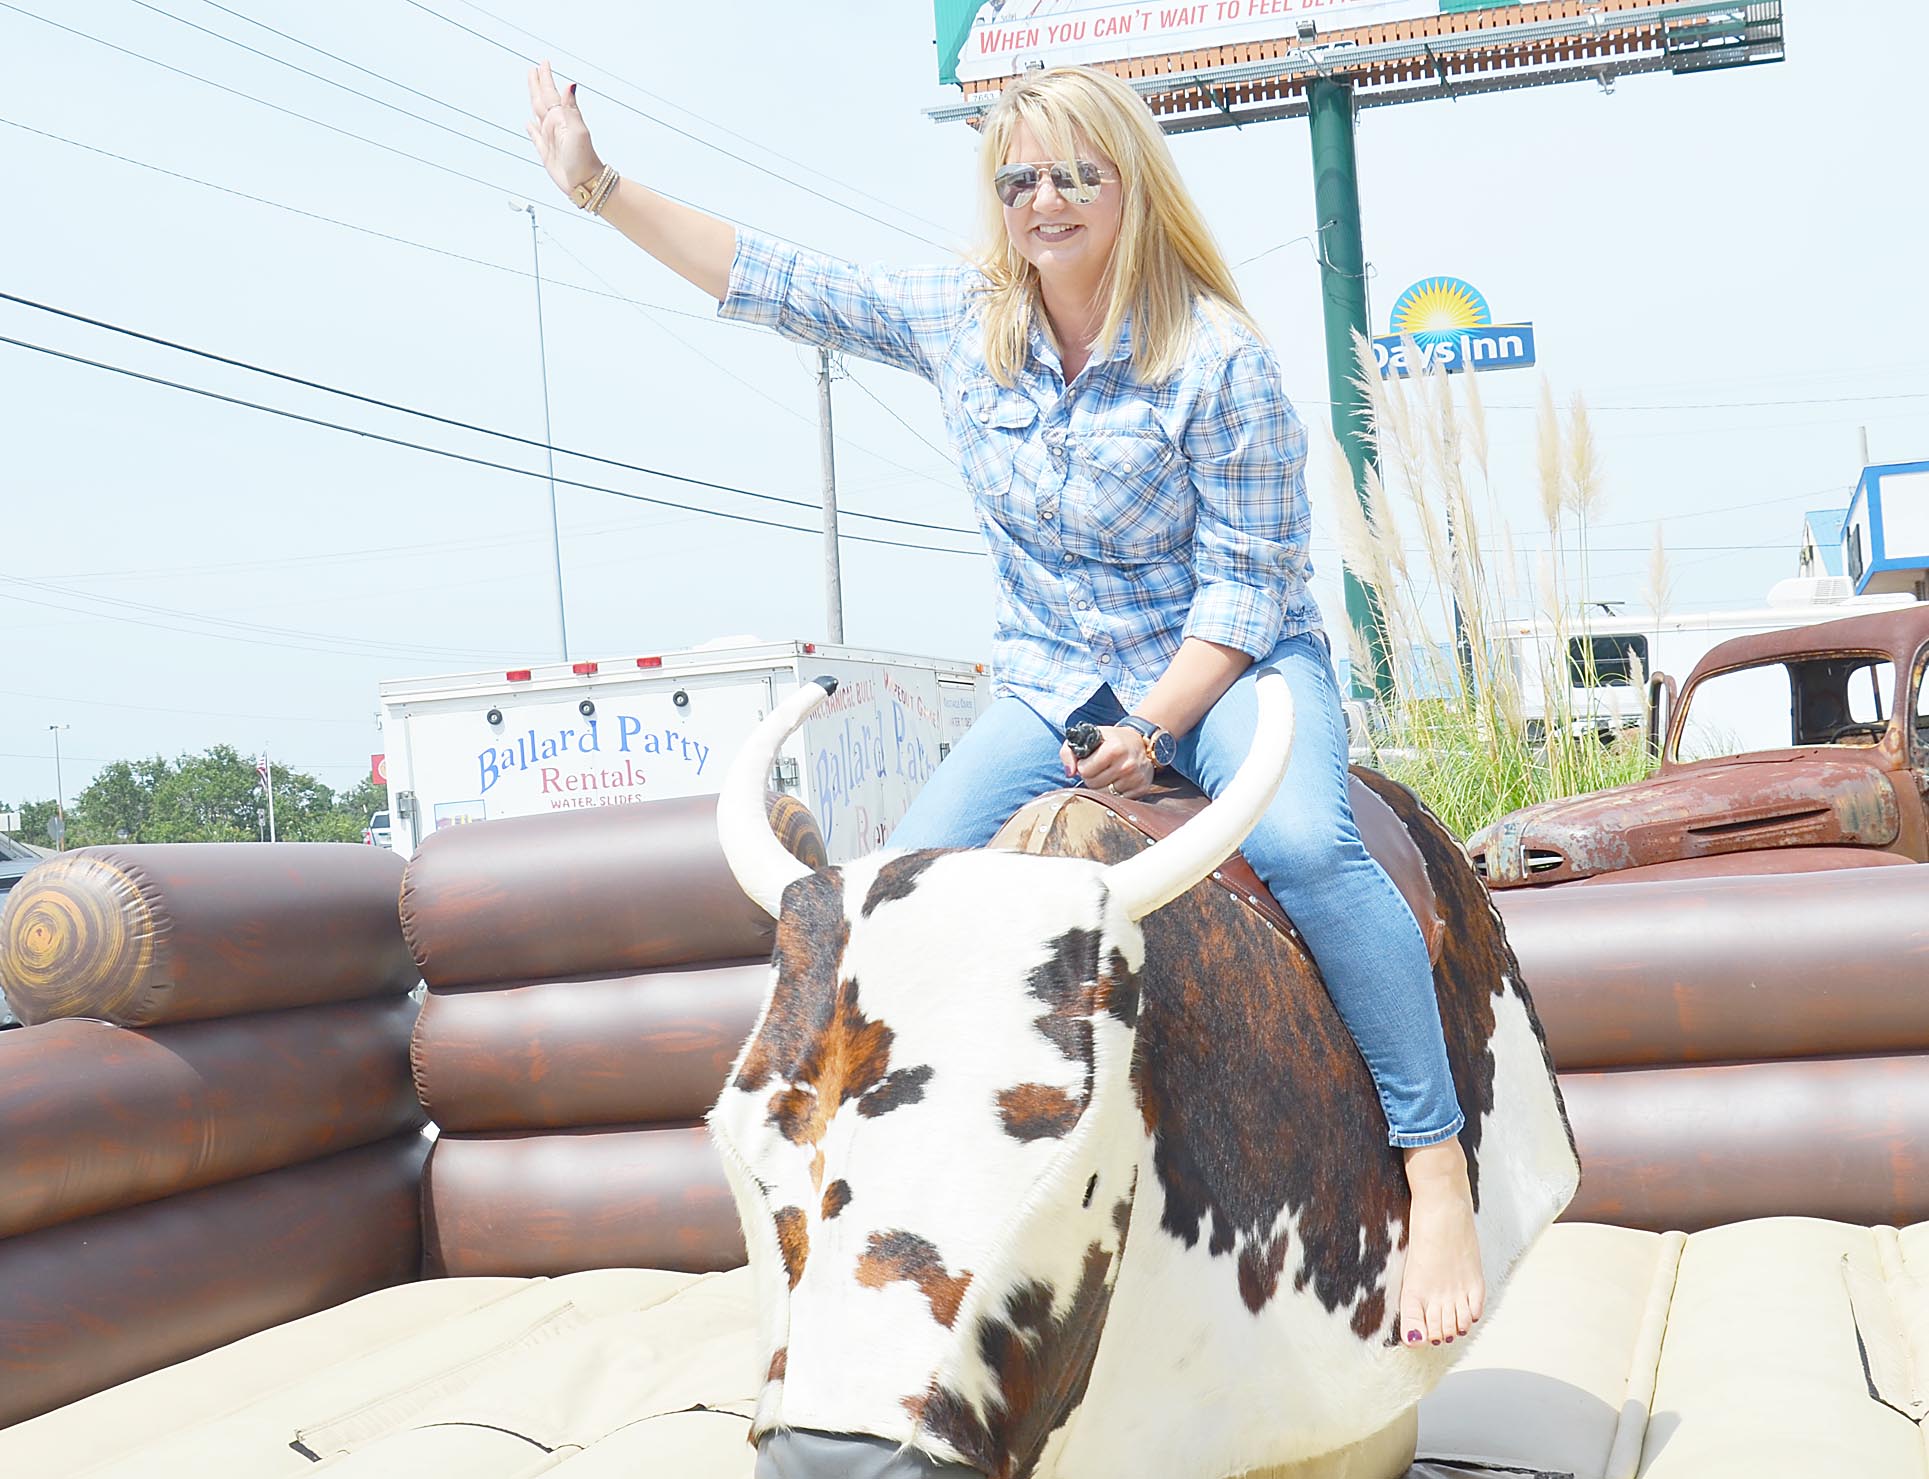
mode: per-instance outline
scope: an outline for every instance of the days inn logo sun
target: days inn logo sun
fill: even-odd
[[[1393,335],[1411,334],[1422,345],[1433,345],[1448,342],[1465,330],[1490,326],[1494,322],[1485,297],[1469,284],[1457,278],[1433,276],[1409,287],[1396,302],[1391,314],[1390,328]]]
[[[1463,279],[1437,275],[1412,284],[1396,301],[1390,314],[1389,335],[1374,340],[1374,354],[1383,378],[1404,377],[1421,368],[1451,372],[1532,366],[1536,359],[1532,323],[1495,324],[1486,298]],[[1423,364],[1409,367],[1403,340],[1409,336]]]

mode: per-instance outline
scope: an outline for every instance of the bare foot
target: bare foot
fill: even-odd
[[[1468,1333],[1484,1311],[1484,1281],[1464,1154],[1456,1138],[1436,1145],[1405,1150],[1405,1168],[1411,1196],[1407,1254],[1399,1305],[1402,1339],[1410,1346],[1448,1343]]]

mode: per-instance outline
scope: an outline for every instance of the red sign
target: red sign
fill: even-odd
[[[371,778],[374,784],[386,786],[388,781],[386,754],[371,754]]]

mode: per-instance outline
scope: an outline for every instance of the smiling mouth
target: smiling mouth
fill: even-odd
[[[1034,229],[1034,233],[1046,241],[1063,241],[1084,228],[1076,223],[1062,226],[1042,226]]]

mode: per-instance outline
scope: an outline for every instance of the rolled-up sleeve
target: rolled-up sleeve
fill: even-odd
[[[726,295],[719,308],[721,318],[766,326],[791,339],[879,361],[932,379],[964,316],[975,271],[961,264],[904,268],[865,267],[804,250],[759,233],[739,230]]]
[[[1186,430],[1184,446],[1197,496],[1192,560],[1197,586],[1183,633],[1242,651],[1256,659],[1266,657],[1284,634],[1289,611],[1305,610],[1310,516],[1304,485],[1306,433],[1283,390],[1276,361],[1265,347],[1251,341],[1239,343],[1202,399]]]

